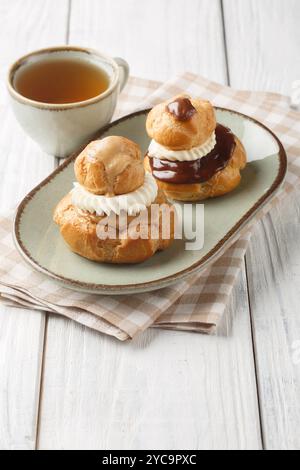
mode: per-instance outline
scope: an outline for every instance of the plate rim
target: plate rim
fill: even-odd
[[[60,165],[26,195],[17,207],[13,223],[13,237],[16,247],[25,260],[38,271],[59,282],[74,289],[79,288],[84,291],[102,294],[120,294],[140,291],[149,291],[165,287],[183,279],[203,269],[215,259],[225,249],[233,243],[243,228],[253,219],[260,208],[264,207],[280,188],[284,181],[287,171],[287,155],[282,143],[275,133],[257,119],[234,110],[222,107],[214,106],[215,110],[228,112],[234,114],[251,121],[265,130],[274,138],[279,147],[279,167],[277,175],[272,184],[268,189],[209,252],[198,261],[190,266],[170,275],[154,280],[136,284],[117,285],[107,284],[96,284],[80,281],[54,273],[38,263],[31,255],[22,241],[20,233],[20,226],[23,213],[28,204],[33,198],[37,192],[49,183],[73,161],[90,141],[99,138],[112,127],[132,118],[149,113],[151,108],[144,109],[131,113],[116,120],[103,127],[99,130],[74,152]]]

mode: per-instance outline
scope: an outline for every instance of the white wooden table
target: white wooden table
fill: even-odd
[[[298,192],[264,219],[257,227],[224,321],[215,338],[193,334],[150,330],[131,343],[123,344],[88,330],[70,321],[36,312],[0,307],[0,449],[136,449],[140,448],[153,449],[300,449],[300,251],[300,205]],[[127,59],[133,75],[164,81],[179,72],[188,70],[239,88],[290,93],[292,82],[300,77],[300,0],[0,0],[0,210],[15,206],[22,196],[54,169],[56,161],[42,153],[17,125],[7,100],[4,82],[8,65],[20,55],[37,48],[66,43],[90,46]]]

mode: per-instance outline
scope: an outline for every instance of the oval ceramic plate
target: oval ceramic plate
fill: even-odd
[[[60,199],[71,189],[74,179],[73,163],[78,153],[70,157],[24,199],[18,208],[15,220],[14,235],[16,245],[23,257],[37,270],[74,289],[93,293],[118,294],[149,291],[169,285],[205,267],[223,252],[238,235],[239,231],[244,227],[262,206],[266,204],[279,188],[285,177],[287,161],[283,146],[274,134],[264,126],[250,118],[233,111],[217,108],[217,121],[231,129],[242,141],[251,160],[255,158],[242,173],[242,183],[235,191],[223,197],[205,201],[204,247],[199,251],[185,251],[185,240],[176,240],[169,250],[155,254],[150,260],[138,265],[115,265],[99,264],[83,258],[71,252],[64,242],[57,227],[52,220],[53,210]],[[111,124],[102,130],[97,137],[103,137],[109,135],[120,135],[136,141],[145,152],[150,142],[145,130],[145,122],[148,109],[125,117]]]

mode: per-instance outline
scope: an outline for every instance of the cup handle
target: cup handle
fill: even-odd
[[[116,63],[117,63],[119,67],[121,72],[120,81],[120,91],[122,91],[128,80],[129,74],[129,66],[127,62],[123,59],[119,57],[115,57],[114,59]]]

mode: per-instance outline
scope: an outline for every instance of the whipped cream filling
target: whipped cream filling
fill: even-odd
[[[205,143],[197,147],[195,147],[189,150],[182,150],[176,151],[168,149],[160,144],[154,140],[152,140],[149,146],[148,153],[149,157],[155,157],[161,159],[166,159],[172,161],[194,161],[199,159],[205,156],[211,152],[214,148],[216,144],[216,135],[214,131],[213,133]]]
[[[91,213],[95,213],[100,216],[110,215],[112,212],[119,216],[122,211],[127,212],[129,216],[134,216],[144,210],[152,204],[156,198],[158,190],[156,181],[150,173],[146,173],[144,183],[141,187],[130,193],[109,197],[102,195],[95,195],[89,192],[77,182],[74,183],[74,187],[71,192],[71,196],[72,204],[80,209],[85,210]]]

